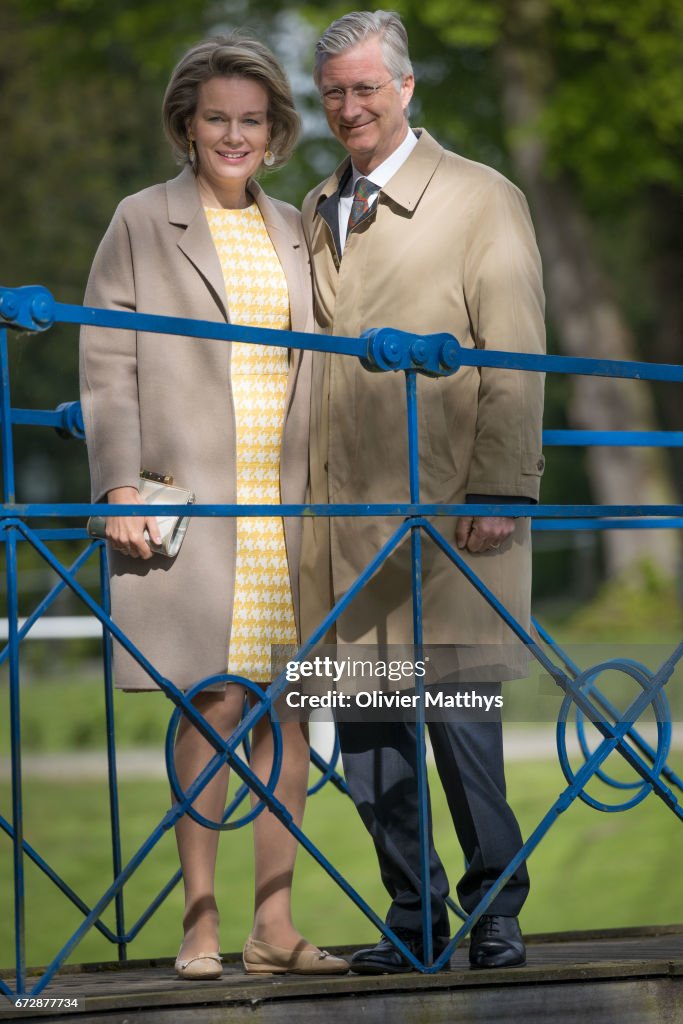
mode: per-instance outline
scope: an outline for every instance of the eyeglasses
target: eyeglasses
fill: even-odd
[[[347,91],[351,94],[354,98],[362,103],[365,103],[373,98],[378,92],[396,79],[392,78],[378,85],[374,85],[360,84],[345,88],[335,87],[329,89],[321,93],[322,102],[326,109],[334,110],[342,108]]]

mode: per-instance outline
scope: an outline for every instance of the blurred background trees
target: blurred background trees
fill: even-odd
[[[544,260],[551,350],[569,354],[679,362],[683,359],[683,127],[682,0],[593,0],[405,0],[395,5],[406,22],[418,80],[411,121],[424,126],[447,147],[495,166],[521,186],[529,199]],[[304,121],[304,139],[291,165],[266,179],[269,191],[296,204],[336,163],[342,153],[329,136],[310,77],[312,47],[321,28],[354,6],[322,2],[313,7],[272,0],[108,0],[5,0],[0,10],[0,102],[3,158],[0,162],[0,282],[9,285],[42,282],[62,301],[80,301],[94,251],[120,197],[176,173],[160,127],[159,105],[171,67],[187,45],[214,31],[241,25],[269,41],[289,69]],[[647,449],[553,449],[542,500],[661,503],[683,499],[682,451],[653,453]],[[683,406],[678,385],[659,386],[587,378],[549,380],[546,427],[683,430]],[[49,407],[78,396],[74,333],[62,329],[13,342],[14,405]],[[46,438],[45,430],[16,432],[20,451],[19,496],[25,501],[87,496],[87,469],[83,446]],[[678,544],[672,531],[612,531],[588,552],[584,588],[600,577],[628,574],[644,563],[669,578],[678,566]],[[541,593],[566,588],[570,551],[541,559],[536,576]]]

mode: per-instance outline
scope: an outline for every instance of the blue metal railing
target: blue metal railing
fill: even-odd
[[[369,332],[360,339],[318,336],[58,304],[43,288],[0,289],[0,439],[4,470],[0,534],[6,553],[9,641],[0,658],[9,664],[12,756],[12,822],[0,817],[0,826],[13,841],[16,974],[14,989],[0,979],[0,989],[9,999],[26,993],[23,857],[29,856],[80,910],[85,919],[36,981],[30,995],[42,991],[91,926],[118,945],[120,958],[126,957],[126,947],[179,879],[177,872],[131,928],[124,927],[123,887],[158,842],[184,813],[200,818],[191,803],[226,761],[244,783],[220,822],[203,822],[213,828],[236,827],[231,818],[245,794],[251,789],[350,898],[419,971],[440,971],[454,950],[522,862],[534,851],[559,815],[579,798],[602,810],[621,810],[654,792],[682,819],[683,809],[671,786],[683,791],[683,782],[666,763],[670,740],[670,717],[664,689],[683,655],[683,642],[653,671],[622,657],[581,670],[539,626],[543,647],[501,603],[427,517],[490,515],[527,516],[544,529],[675,527],[683,526],[683,505],[567,506],[424,504],[420,503],[416,375],[447,376],[465,365],[675,382],[683,381],[683,367],[465,349],[450,335],[419,337],[387,328]],[[408,430],[410,499],[409,503],[275,506],[197,505],[187,508],[190,516],[392,516],[401,520],[391,537],[291,660],[304,660],[399,544],[410,534],[412,560],[414,641],[418,655],[422,647],[421,544],[425,533],[508,626],[564,694],[558,729],[558,748],[567,786],[490,890],[470,915],[459,910],[463,923],[439,958],[432,963],[430,899],[422,901],[425,961],[421,963],[294,822],[274,793],[281,762],[281,733],[273,705],[288,685],[284,670],[265,693],[242,677],[221,676],[199,681],[185,694],[159,673],[110,618],[104,544],[92,541],[69,569],[46,546],[55,537],[85,537],[84,531],[43,529],[27,525],[28,519],[80,518],[90,514],[147,515],[146,507],[78,504],[15,504],[12,426],[32,423],[53,426],[72,436],[83,436],[77,403],[68,403],[52,413],[11,409],[6,328],[43,332],[56,322],[152,331],[225,341],[234,340],[331,352],[360,358],[369,371],[405,373]],[[87,906],[23,838],[22,821],[19,646],[63,588],[68,587],[102,624],[103,638],[114,880],[93,907]],[[125,865],[121,857],[110,651],[112,638],[123,646],[174,704],[166,742],[167,768],[176,802]],[[192,698],[219,680],[238,681],[258,698],[232,736],[225,741],[192,705]],[[61,579],[19,629],[17,594],[17,543],[28,543]],[[217,753],[185,792],[179,784],[172,759],[175,730],[183,713],[211,744]],[[641,779],[632,798],[619,805],[600,804],[586,793],[585,786],[594,777],[620,787],[601,767],[616,749]],[[258,720],[269,715],[276,750],[269,782],[264,784],[236,752]],[[422,876],[423,891],[429,888],[426,749],[423,701],[416,701]],[[615,670],[639,685],[639,693],[620,714],[598,689],[600,675]],[[590,432],[586,444],[682,444],[682,434],[661,436],[661,432]],[[564,740],[569,706],[576,707],[585,764],[575,773],[569,765]],[[78,569],[92,556],[99,556],[102,602],[97,603],[77,580]],[[659,719],[657,748],[645,742],[635,724],[651,704]],[[343,791],[346,784],[336,772],[337,747],[329,763],[313,753],[314,764]],[[591,753],[581,732],[583,719],[589,718],[603,739]],[[547,432],[547,443],[582,443],[581,432]],[[100,916],[113,901],[116,912],[115,933],[103,924]],[[153,506],[156,514],[175,514],[175,507]]]

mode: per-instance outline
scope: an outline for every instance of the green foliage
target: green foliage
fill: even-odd
[[[398,6],[406,21],[412,41],[415,25],[423,24],[433,31],[433,52],[445,49],[456,62],[466,54],[471,64],[474,55],[486,55],[477,74],[475,60],[473,70],[478,89],[487,92],[498,77],[497,55],[507,43],[533,31],[523,42],[545,67],[545,106],[539,122],[533,127],[548,143],[550,173],[572,172],[593,205],[632,200],[644,186],[659,184],[675,187],[683,181],[683,63],[680,58],[680,41],[683,36],[683,4],[678,0],[646,0],[628,5],[616,0],[597,0],[589,5],[581,0],[485,0],[474,5],[466,0],[407,0]]]
[[[644,562],[639,567],[639,571],[604,583],[595,597],[571,615],[562,626],[563,639],[583,642],[610,640],[629,642],[664,643],[669,638],[677,642],[683,633],[683,611],[678,581],[670,577],[663,578],[651,564]]]
[[[102,680],[94,669],[89,676],[78,672],[64,673],[51,677],[47,673],[23,679],[21,699],[22,749],[28,753],[40,753],[102,749],[105,735],[105,712]],[[116,692],[114,696],[117,748],[122,750],[146,746],[162,749],[172,709],[171,703],[158,693],[129,695]],[[9,716],[4,713],[0,716],[0,749],[9,750]],[[6,706],[8,689],[0,687],[1,702]]]
[[[121,196],[169,174],[173,166],[161,133],[159,107],[165,81],[182,43],[202,34],[207,3],[132,4],[129,0],[116,0],[105,8],[94,0],[63,0],[55,4],[38,0],[8,0],[0,15],[3,45],[1,119],[9,126],[5,141],[10,158],[0,165],[3,226],[12,230],[13,252],[4,252],[0,270],[5,285],[39,280],[56,290],[63,301],[79,301],[97,241]]]
[[[556,75],[543,121],[551,147],[553,169],[570,168],[587,192],[597,200],[622,202],[637,195],[641,187],[660,184],[676,188],[683,182],[683,68],[680,45],[683,34],[683,4],[678,0],[649,0],[632,5],[609,0],[586,5],[578,0],[553,0],[553,47],[556,54]]]
[[[488,49],[496,45],[503,27],[505,11],[504,5],[496,0],[483,0],[475,5],[465,0],[427,0],[423,3],[417,3],[412,0],[406,0],[398,5],[397,10],[408,18],[412,16],[419,17],[436,31],[440,40],[455,48],[461,49]]]

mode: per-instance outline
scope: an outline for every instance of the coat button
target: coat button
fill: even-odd
[[[538,460],[536,465],[539,472],[543,470],[545,465],[545,459],[542,455]]]

